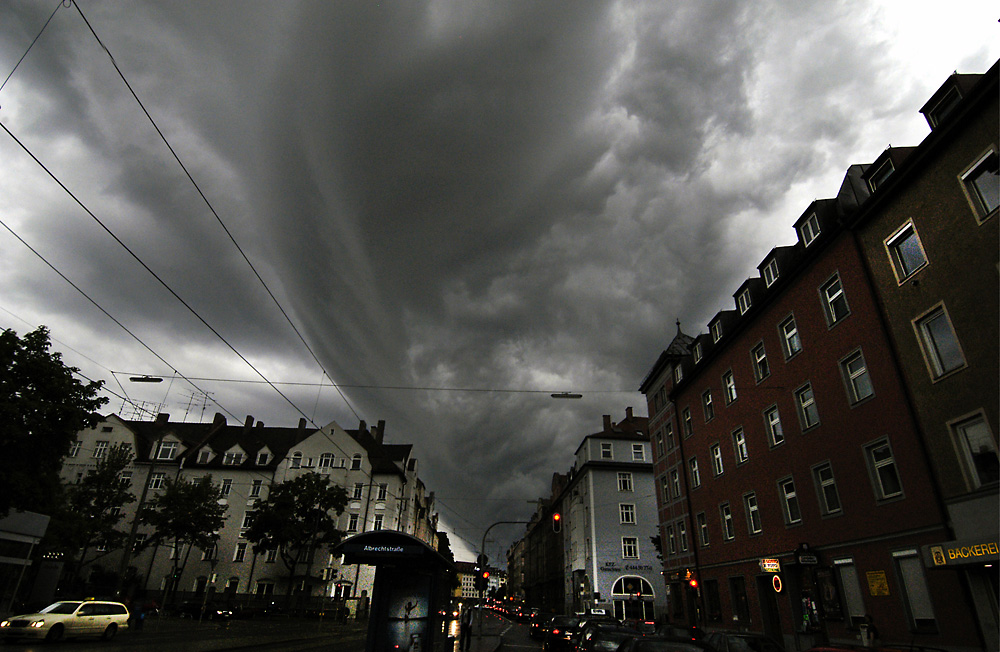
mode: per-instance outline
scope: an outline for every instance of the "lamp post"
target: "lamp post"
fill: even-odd
[[[529,521],[498,521],[490,525],[483,534],[480,550],[480,557],[485,560],[486,559],[485,550],[485,541],[490,530],[497,525],[506,524],[529,524]],[[478,619],[477,638],[481,639],[482,635],[482,622],[484,601],[485,589],[480,591],[479,600],[479,610]]]

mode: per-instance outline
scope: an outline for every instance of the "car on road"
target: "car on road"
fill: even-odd
[[[690,637],[656,636],[650,637],[638,635],[625,641],[618,647],[616,652],[715,652],[712,647],[702,642],[691,640]]]
[[[212,602],[203,603],[200,601],[192,601],[183,603],[176,608],[175,613],[181,617],[189,617],[193,619],[212,620],[227,620],[233,617],[233,612],[218,605]]]
[[[130,615],[126,606],[123,603],[93,600],[55,602],[35,613],[14,616],[0,622],[0,638],[7,639],[27,638],[54,641],[70,637],[95,636],[110,640],[120,631],[127,629]]]
[[[714,632],[706,636],[706,642],[713,646],[719,652],[785,652],[784,647],[772,639],[761,634],[730,632]]]
[[[597,623],[587,626],[580,632],[574,640],[574,652],[615,652],[621,643],[637,635],[637,630],[617,624]]]
[[[529,627],[529,635],[531,638],[540,639],[544,637],[548,623],[556,614],[548,612],[537,612],[531,617]]]
[[[572,650],[572,637],[576,632],[576,628],[580,621],[580,618],[576,616],[563,616],[559,615],[552,618],[548,625],[543,642],[543,650],[546,652],[562,652]]]

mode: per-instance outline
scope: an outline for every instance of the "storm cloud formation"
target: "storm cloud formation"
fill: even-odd
[[[600,429],[602,413],[621,420],[627,405],[646,413],[637,386],[682,319],[685,332],[696,334],[717,310],[731,308],[731,294],[770,248],[792,241],[791,223],[812,199],[833,194],[848,164],[871,161],[885,146],[915,144],[927,132],[916,110],[951,71],[982,72],[998,57],[990,3],[962,3],[960,39],[948,40],[950,18],[929,2],[514,2],[434,0],[422,2],[85,2],[60,9],[0,92],[0,121],[17,139],[0,132],[0,219],[181,373],[194,379],[261,379],[113,240],[24,150],[32,153],[186,302],[270,380],[306,384],[278,385],[287,400],[265,384],[197,380],[231,422],[250,414],[270,425],[289,425],[304,415],[318,423],[386,420],[388,441],[415,443],[424,481],[437,495],[457,548],[472,544],[492,520],[525,518],[533,508],[523,502],[547,493],[552,472],[567,470],[580,437]],[[6,230],[0,230],[0,325],[22,332],[45,323],[70,363],[133,399],[161,402],[174,419],[193,419],[191,386],[178,379],[154,388],[129,386],[120,372],[171,375],[171,371],[61,279]],[[12,70],[58,3],[0,0],[0,75]],[[322,364],[317,364],[159,137],[87,26],[85,16],[217,213]],[[552,401],[548,391],[583,391],[582,401]],[[351,404],[328,385],[318,389],[325,368]],[[494,543],[494,559],[516,531]]]

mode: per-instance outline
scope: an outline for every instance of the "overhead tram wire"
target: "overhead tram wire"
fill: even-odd
[[[114,57],[108,48],[99,37],[75,0],[71,0],[73,5],[101,48],[106,52],[113,66],[135,100],[163,142],[205,203],[223,230],[300,340],[325,375],[332,380],[332,376],[328,372],[313,350],[248,257],[208,198],[198,184],[153,118],[119,67]],[[339,385],[333,384],[339,394],[356,418],[360,420],[360,416],[340,389]]]
[[[21,62],[25,59],[30,50],[39,39],[46,28],[62,4],[64,0],[58,0],[55,8],[38,33],[2,83],[0,83],[0,91],[5,86],[19,66]]]

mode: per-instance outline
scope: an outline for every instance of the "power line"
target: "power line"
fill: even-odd
[[[38,40],[62,4],[63,4],[63,0],[58,0],[57,5],[38,33],[5,79],[0,85],[0,89],[1,91],[17,69],[20,64],[26,57],[30,50]]]

